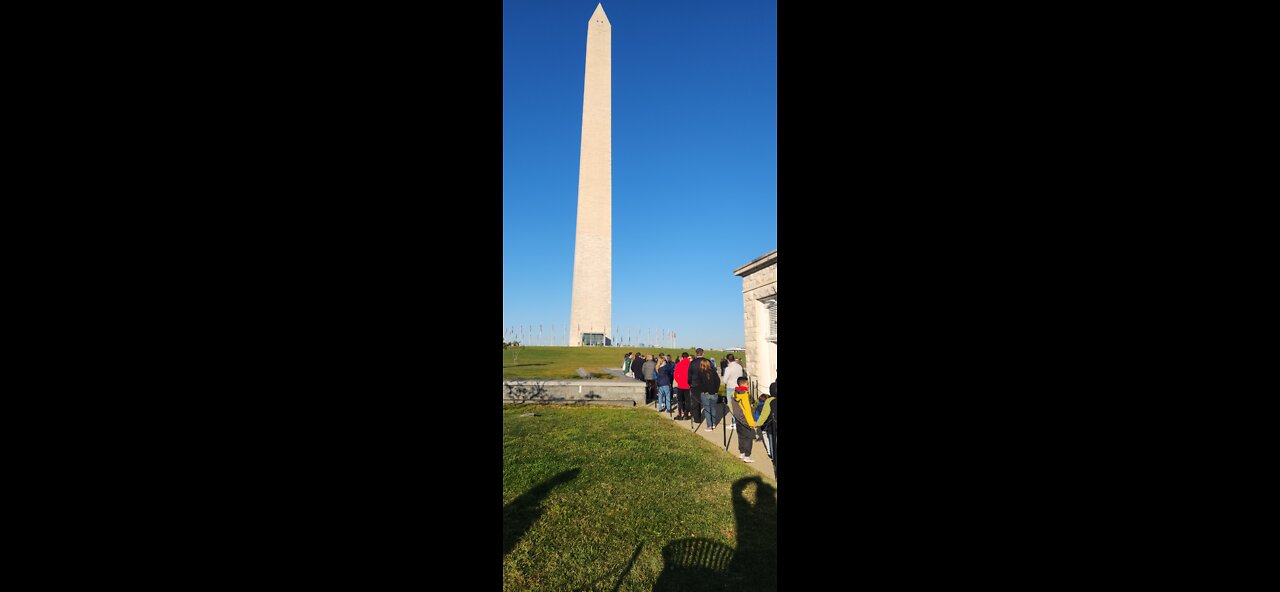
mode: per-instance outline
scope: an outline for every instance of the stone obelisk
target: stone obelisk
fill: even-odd
[[[602,7],[599,3],[588,23],[580,161],[580,168],[569,342],[570,346],[582,346],[582,334],[589,333],[609,337],[611,314],[611,25]]]

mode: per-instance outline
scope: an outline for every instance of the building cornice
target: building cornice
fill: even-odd
[[[775,249],[738,268],[733,271],[734,275],[739,276],[745,276],[777,262],[777,249]]]

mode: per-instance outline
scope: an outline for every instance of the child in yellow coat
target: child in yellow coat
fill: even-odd
[[[750,463],[755,462],[750,456],[752,448],[752,443],[755,438],[757,427],[763,422],[764,418],[756,419],[748,388],[749,379],[744,376],[737,379],[737,385],[732,394],[730,407],[736,423],[737,434],[739,442],[740,458],[745,462]]]

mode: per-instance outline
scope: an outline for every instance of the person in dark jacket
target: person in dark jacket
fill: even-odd
[[[674,364],[670,362],[665,355],[661,355],[656,370],[656,380],[659,411],[670,411],[673,409],[671,403],[671,393],[673,372]]]
[[[656,363],[652,354],[646,356],[642,368],[643,377],[646,383],[646,402],[651,398],[656,397],[656,375],[655,377]]]
[[[644,356],[638,352],[633,357],[631,368],[633,378],[637,380],[644,381],[643,367],[644,361]],[[649,399],[647,389],[646,390],[646,395],[645,399],[646,405]]]
[[[714,431],[717,422],[716,411],[718,407],[719,397],[718,392],[720,384],[719,374],[712,362],[703,356],[703,351],[700,347],[695,350],[697,355],[690,364],[688,378],[692,397],[699,399],[701,403],[706,423],[706,431]]]

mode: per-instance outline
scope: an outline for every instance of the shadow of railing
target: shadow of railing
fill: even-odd
[[[667,544],[663,550],[664,568],[653,588],[657,591],[703,591],[707,590],[758,591],[770,591],[777,589],[777,529],[776,490],[759,477],[751,477],[737,480],[732,487],[732,498],[736,523],[737,547],[733,548],[718,541],[701,538],[680,539]],[[755,485],[754,504],[747,498],[746,489],[751,484]]]
[[[597,586],[612,578],[615,580],[613,592],[617,592],[639,556],[645,543],[641,542],[637,546],[629,560],[615,576],[614,573],[616,569],[611,569],[591,582],[574,588],[577,590],[591,590],[602,589]]]
[[[665,546],[662,551],[664,568],[653,588],[654,591],[716,590],[727,589],[726,577],[733,559],[734,549],[720,542],[702,538],[688,538],[673,541]]]

